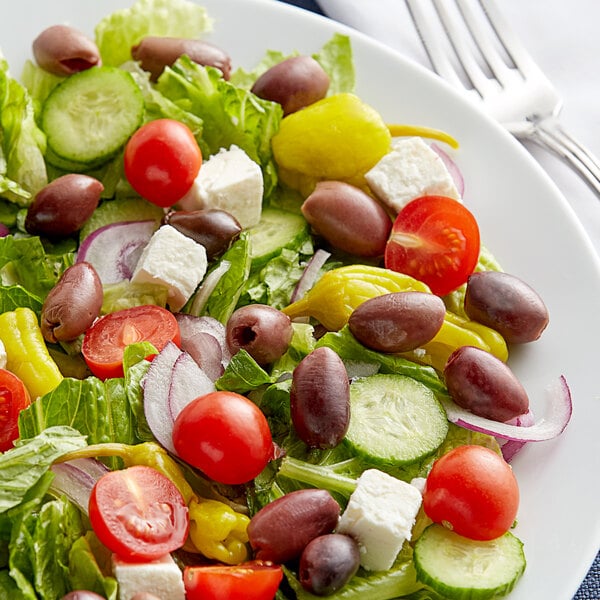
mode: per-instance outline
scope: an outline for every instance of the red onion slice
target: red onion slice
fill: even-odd
[[[52,489],[66,496],[83,512],[87,515],[90,495],[93,487],[98,479],[110,470],[99,460],[88,458],[81,459],[76,459],[62,463],[57,463],[51,466],[54,476],[51,486]]]
[[[456,164],[448,154],[440,147],[437,144],[433,143],[429,146],[439,155],[452,178],[459,194],[462,198],[465,189],[464,180],[462,173]]]
[[[572,402],[570,390],[565,378],[562,376],[547,388],[548,407],[546,416],[540,419],[530,426],[521,426],[498,422],[475,415],[457,405],[449,399],[440,398],[446,412],[449,421],[464,428],[480,432],[504,439],[523,442],[530,442],[543,441],[555,438],[565,429],[570,420],[572,412]]]
[[[231,263],[226,260],[222,260],[216,268],[206,275],[202,283],[196,292],[190,308],[190,313],[193,315],[200,315],[212,293],[223,276],[229,270]]]
[[[307,291],[313,287],[318,277],[320,270],[331,255],[330,253],[319,248],[310,259],[292,294],[290,301],[294,302],[302,298]]]
[[[525,446],[527,442],[514,440],[509,440],[500,438],[498,441],[500,445],[503,456],[506,462],[510,462],[519,451]],[[521,427],[529,427],[535,425],[535,418],[531,410],[526,413],[508,421],[507,424],[514,425]]]

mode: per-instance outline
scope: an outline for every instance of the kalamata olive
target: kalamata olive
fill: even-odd
[[[93,266],[86,262],[79,262],[65,270],[58,282],[46,297],[42,307],[40,322],[40,326],[44,339],[49,342],[65,341],[74,340],[88,328],[98,316],[103,302],[103,288],[99,277]]]
[[[37,63],[42,69],[59,76],[67,76],[80,71],[86,70],[92,67],[101,65],[100,53],[95,43],[79,30],[67,25],[54,25],[41,32],[33,42],[33,53]]]
[[[228,54],[220,48],[208,42],[196,39],[155,36],[147,36],[131,49],[132,58],[140,62],[142,69],[151,73],[151,80],[156,81],[166,66],[170,66],[179,58],[184,55],[188,56],[192,61],[204,66],[213,66],[222,72],[224,79],[228,80],[231,72],[231,60]]]
[[[286,59],[267,70],[257,79],[250,90],[259,97],[281,104],[285,115],[292,113],[325,97],[329,88],[330,82],[328,75],[317,61],[309,56],[302,55]]]
[[[286,352],[293,335],[293,329],[290,318],[282,312],[268,305],[253,304],[241,307],[234,312],[229,319],[226,326],[226,339],[227,345],[232,354],[242,349],[246,350],[259,364],[263,365],[271,363],[282,356]]]
[[[539,338],[549,322],[549,317],[547,309],[543,301],[534,289],[517,277],[504,272],[490,271],[473,273],[468,279],[464,302],[465,311],[470,318],[498,331],[508,343],[525,343],[533,341]]]
[[[236,240],[242,229],[240,224],[234,216],[224,210],[216,209],[204,209],[206,210],[180,211],[171,211],[165,215],[163,222],[169,224],[185,235],[193,239],[205,247],[208,260],[211,260],[219,256],[229,248],[232,242]]]
[[[287,494],[266,505],[253,516],[247,529],[249,541],[257,559],[282,563],[300,556],[307,544],[316,537],[332,532],[337,524],[340,512],[340,506],[327,490],[312,488],[298,490]]]
[[[463,346],[452,353],[449,358],[444,369],[444,377],[447,389],[455,403],[477,415],[497,421],[504,422],[527,412],[529,408],[529,400],[526,392],[522,385],[509,367],[491,354],[481,349],[470,346]]]
[[[343,587],[356,573],[360,564],[360,551],[357,543],[351,536],[335,533],[318,536],[306,546],[300,558],[298,574],[300,583],[308,591],[319,596],[325,596],[330,595]]]
[[[79,230],[90,217],[98,205],[104,187],[102,183],[93,177],[81,174],[66,174],[52,181],[37,193],[34,200],[28,209],[25,221],[25,229],[33,235],[41,235],[49,237],[58,237],[67,236]]]
[[[357,256],[374,257],[383,255],[392,226],[392,221],[386,212],[378,202],[361,189],[341,181],[322,181],[317,184],[314,190],[306,199],[301,208],[303,214],[314,230],[336,248]]]
[[[85,590],[75,590],[70,592],[63,596],[60,600],[104,600],[104,597],[94,592]]]
[[[293,372],[290,394],[290,403],[291,419],[297,434],[308,446],[321,448],[333,448],[341,442],[349,426],[350,414],[350,396],[348,376],[344,364],[336,352],[327,347],[320,347],[308,354],[296,367]]]
[[[398,292],[381,295],[367,300],[358,306],[351,314],[348,323],[350,331],[365,347],[382,352],[406,352],[419,347],[433,339],[443,324],[446,311],[443,301],[437,296],[423,292]]]

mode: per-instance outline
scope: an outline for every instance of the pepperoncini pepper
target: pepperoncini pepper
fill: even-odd
[[[16,309],[0,314],[0,340],[3,344],[6,352],[6,368],[20,378],[25,385],[32,399],[42,396],[51,391],[62,381],[63,377],[57,365],[51,357],[41,332],[37,317],[34,311],[26,307],[20,307]]]
[[[331,331],[339,330],[346,324],[351,313],[356,308],[364,301],[374,297],[389,293],[411,291],[430,292],[427,285],[410,276],[383,268],[364,265],[349,265],[326,272],[302,298],[282,309],[291,319],[306,316],[314,317],[327,329]]]
[[[414,136],[435,139],[445,143],[455,149],[459,147],[457,140],[447,133],[441,130],[421,126],[405,125],[389,124],[388,127],[390,133],[393,137]]]
[[[383,268],[363,265],[350,265],[326,272],[301,299],[284,308],[283,312],[293,319],[302,316],[309,316],[315,318],[327,329],[333,331],[341,329],[347,322],[354,309],[368,299],[388,293],[411,291],[430,292],[429,288],[423,283],[409,276]],[[401,354],[407,358],[433,367],[439,371],[442,371],[451,353],[461,346],[470,345],[478,347],[489,352],[501,360],[506,361],[508,352],[505,340],[498,332],[484,325],[447,311],[441,328],[433,339],[417,350]]]
[[[235,512],[231,507],[219,501],[208,499],[202,499],[197,501],[192,500],[189,505],[190,528],[188,537],[200,553],[209,558],[228,564],[239,564],[248,558],[248,541],[247,528],[250,521],[248,516]]]

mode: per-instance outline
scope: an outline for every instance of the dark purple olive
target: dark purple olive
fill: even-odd
[[[264,365],[271,363],[281,357],[287,350],[293,335],[293,329],[291,321],[287,315],[271,306],[260,304],[254,304],[241,307],[234,312],[229,319],[226,326],[226,340],[229,350],[233,354],[242,349],[248,352],[257,363]]]
[[[216,209],[204,209],[206,210],[180,211],[171,211],[164,216],[163,223],[171,225],[181,233],[201,244],[205,247],[208,260],[211,260],[223,254],[238,237],[242,229],[241,225],[234,216],[224,210]]]
[[[290,403],[291,419],[298,437],[310,447],[323,448],[333,448],[341,442],[348,429],[350,417],[350,396],[348,375],[344,364],[336,352],[327,347],[320,347],[308,354],[296,367],[293,372],[290,394]]]
[[[188,56],[192,61],[204,66],[213,66],[222,72],[224,79],[228,80],[231,72],[231,60],[228,54],[218,47],[205,41],[194,39],[154,36],[147,36],[131,49],[132,58],[140,62],[141,68],[151,73],[151,80],[156,81],[166,66],[171,66],[179,58],[184,55]]]
[[[349,330],[364,346],[377,351],[390,353],[411,351],[425,344],[433,339],[442,326],[446,312],[444,303],[438,296],[422,292],[399,292],[386,294],[366,300],[351,313],[348,323]]]
[[[33,53],[37,63],[42,69],[59,76],[66,76],[101,65],[100,53],[95,43],[81,32],[67,25],[54,25],[41,32],[33,42]]]
[[[289,58],[277,64],[269,69],[256,80],[251,90],[255,94],[260,97],[280,104],[285,115],[292,113],[325,97],[329,88],[330,82],[328,75],[317,61],[309,56],[302,55]]]
[[[305,548],[300,559],[298,573],[300,583],[308,591],[319,596],[328,596],[342,588],[356,573],[360,564],[360,551],[357,543],[351,536],[333,533],[314,538]]]
[[[549,318],[547,309],[542,299],[533,288],[519,278],[504,272],[486,271],[472,274],[468,280],[465,295],[464,306],[466,314],[472,319],[498,331],[508,343],[525,343],[537,340],[548,324]]]
[[[317,184],[314,190],[306,199],[302,205],[301,210],[306,219],[317,233],[327,240],[333,247],[356,256],[370,257],[383,256],[392,226],[392,221],[384,209],[375,199],[359,188],[340,181],[322,181]]]
[[[529,406],[529,400],[526,392],[522,385],[507,365],[488,352],[472,346],[463,346],[452,353],[448,360],[444,369],[444,377],[447,389],[455,403],[477,415],[496,421],[504,422],[528,412]]]
[[[299,556],[310,541],[319,536],[333,531],[338,522],[340,511],[339,503],[325,489],[300,489],[287,494],[266,505],[252,517],[247,529],[248,539],[257,559],[283,563]]]
[[[75,340],[88,329],[99,315],[103,301],[103,288],[99,277],[92,264],[85,262],[79,262],[66,269],[57,283],[47,296],[42,307],[40,322],[40,328],[45,340],[52,343]]]
[[[69,174],[59,177],[48,184],[37,193],[33,202],[28,209],[25,221],[25,228],[30,234],[51,237],[60,237],[67,236],[79,230],[90,217],[98,205],[104,187],[102,183],[93,177],[81,174]]]
[[[104,600],[104,597],[94,592],[85,590],[76,590],[70,592],[63,596],[60,600]]]

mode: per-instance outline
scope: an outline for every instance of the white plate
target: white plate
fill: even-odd
[[[392,122],[426,125],[446,130],[462,143],[458,159],[466,180],[465,201],[478,218],[483,240],[506,270],[529,281],[545,299],[552,319],[540,342],[513,351],[509,362],[528,390],[534,412],[543,414],[543,390],[546,384],[564,373],[572,391],[575,406],[571,424],[559,439],[526,447],[513,461],[522,496],[516,533],[524,542],[529,566],[510,600],[571,600],[600,546],[600,433],[600,395],[597,372],[600,355],[600,263],[573,212],[546,174],[515,140],[428,72],[369,39],[321,17],[284,4],[266,0],[206,0],[202,2],[216,20],[212,40],[230,52],[235,66],[252,67],[267,48],[314,53],[336,30],[348,33],[353,37],[358,93]],[[30,57],[30,41],[47,25],[69,22],[90,34],[99,19],[115,9],[129,5],[128,0],[19,0],[18,9],[7,13],[0,24],[0,46],[17,76],[25,59]]]

